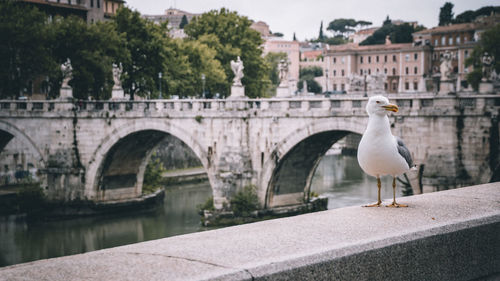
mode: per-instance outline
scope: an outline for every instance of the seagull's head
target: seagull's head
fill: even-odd
[[[379,95],[368,98],[369,99],[366,108],[368,115],[372,115],[374,114],[381,115],[385,115],[389,113],[390,112],[398,112],[398,106],[394,104],[389,103],[389,101],[386,97]]]

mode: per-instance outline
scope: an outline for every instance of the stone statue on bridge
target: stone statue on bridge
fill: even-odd
[[[113,89],[122,89],[121,81],[120,78],[123,71],[123,68],[121,62],[119,66],[115,64],[112,65],[113,78],[114,84]]]
[[[243,63],[240,58],[240,56],[238,56],[237,59],[237,61],[231,60],[231,68],[235,76],[233,80],[233,85],[236,86],[240,86],[242,85],[241,80],[243,77],[244,76],[243,71],[244,68]]]
[[[63,80],[62,83],[61,88],[70,88],[69,84],[68,84],[69,82],[73,77],[72,73],[73,69],[71,64],[71,60],[68,58],[67,57],[67,61],[61,65],[61,68]]]
[[[446,51],[443,55],[442,59],[441,60],[440,69],[441,79],[444,80],[448,80],[451,78],[452,78],[453,71],[452,66],[452,61],[453,57],[452,54],[448,51]]]
[[[279,62],[278,66],[279,78],[280,83],[279,84],[280,87],[284,87],[288,86],[288,79],[289,65],[287,61],[283,59]]]
[[[482,57],[481,59],[482,65],[482,81],[491,81],[492,76],[492,72],[493,58],[492,56],[487,53],[489,52],[485,52]]]
[[[363,76],[355,74],[351,74],[353,75],[349,75],[348,80],[349,85],[349,89],[354,92],[360,92],[364,91],[365,78]]]

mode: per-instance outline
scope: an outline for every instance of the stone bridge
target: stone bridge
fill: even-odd
[[[14,169],[35,169],[50,199],[61,200],[83,199],[97,201],[108,201],[133,198],[141,196],[144,172],[151,153],[157,144],[167,135],[174,136],[190,147],[200,160],[208,175],[216,207],[221,207],[240,188],[251,184],[257,186],[259,199],[264,208],[300,203],[307,199],[312,176],[321,158],[334,143],[349,134],[362,134],[367,124],[367,117],[364,107],[368,98],[352,95],[327,98],[192,100],[103,101],[81,102],[53,101],[0,101],[0,160],[3,172]],[[400,105],[400,112],[390,117],[394,133],[404,139],[418,165],[425,165],[423,182],[430,185],[457,186],[490,181],[491,177],[498,172],[498,115],[500,108],[500,96],[494,95],[461,94],[444,96],[420,93],[389,96],[390,100]]]

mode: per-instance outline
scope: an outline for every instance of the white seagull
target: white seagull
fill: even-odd
[[[369,98],[366,110],[369,116],[368,125],[360,141],[357,155],[359,164],[363,171],[368,174],[377,178],[378,194],[378,202],[364,207],[377,207],[381,206],[381,196],[380,198],[381,183],[380,176],[389,175],[393,176],[393,202],[386,207],[408,207],[405,205],[396,203],[395,195],[396,187],[396,177],[408,171],[413,167],[413,163],[411,155],[408,149],[400,138],[393,136],[390,129],[390,123],[387,114],[390,112],[398,112],[398,106],[394,104],[389,103],[389,100],[385,97],[379,95]]]

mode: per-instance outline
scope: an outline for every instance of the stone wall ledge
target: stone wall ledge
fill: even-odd
[[[364,208],[357,206],[339,209],[172,237],[66,257],[57,258],[0,268],[0,280],[470,280],[500,277],[500,182],[401,198],[400,203],[410,204],[408,208]]]

